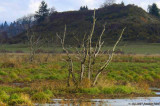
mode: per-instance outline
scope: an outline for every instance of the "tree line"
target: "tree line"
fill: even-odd
[[[8,38],[11,38],[24,32],[29,28],[27,27],[31,27],[35,25],[39,25],[39,26],[52,15],[55,15],[53,14],[58,12],[56,10],[53,6],[53,8],[48,8],[48,6],[46,2],[42,1],[38,10],[38,11],[35,12],[35,14],[31,14],[18,19],[16,20],[18,21],[11,22],[9,25],[6,21],[0,25],[0,39],[6,39],[2,41],[7,41]],[[159,9],[155,3],[152,3],[154,4],[148,6],[148,12],[152,15],[159,17],[160,16],[159,13]],[[116,4],[115,1],[116,0],[106,0],[101,6],[100,8],[104,8],[111,7]],[[89,10],[88,6],[81,6],[79,10],[80,11],[87,11]],[[125,5],[123,1],[122,1],[120,5],[124,6]],[[114,6],[113,7],[114,9]]]
[[[15,36],[25,31],[27,31],[25,30],[29,27],[27,26],[30,25],[30,27],[34,25],[38,24],[42,22],[49,16],[55,12],[56,12],[55,8],[54,7],[50,8],[48,8],[47,4],[43,1],[42,1],[38,11],[37,10],[35,14],[30,14],[26,16],[24,16],[20,18],[13,22],[9,23],[8,24],[6,20],[4,23],[0,24],[0,38],[3,39],[5,38],[6,41],[7,39]]]

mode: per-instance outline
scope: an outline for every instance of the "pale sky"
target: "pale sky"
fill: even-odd
[[[36,9],[37,11],[39,6],[42,0],[0,0],[0,22],[2,22],[6,21],[11,22],[23,16],[31,13],[35,13]],[[92,9],[100,7],[101,5],[105,0],[44,0],[48,5],[48,7],[55,7],[57,11],[63,11],[78,10],[80,7],[81,6],[87,5],[90,8],[88,9]],[[160,9],[160,0],[123,0],[125,4],[125,5],[130,4],[134,4],[139,6],[146,10],[149,4],[156,3]],[[121,3],[122,0],[116,0],[116,3]]]

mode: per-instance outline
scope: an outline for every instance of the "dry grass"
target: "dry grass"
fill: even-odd
[[[0,106],[8,106],[6,104],[0,101]]]
[[[80,86],[82,88],[90,88],[91,87],[91,83],[89,79],[88,78],[85,78],[81,81]]]
[[[109,80],[105,78],[101,77],[98,82],[97,86],[100,87],[108,87],[116,85],[117,81],[113,80]]]
[[[18,105],[21,106],[25,106],[25,105],[29,106],[33,106],[33,102],[31,100],[29,95],[27,94],[21,94],[21,99],[25,100],[24,101],[24,104]]]
[[[149,62],[151,63],[154,62],[158,62],[156,61],[160,62],[159,60],[160,60],[160,55],[128,55],[118,54],[114,56],[113,61],[114,62],[143,62],[141,63],[145,62]],[[29,62],[29,54],[27,53],[6,53],[4,54],[0,54],[0,63],[6,63],[8,62],[16,64],[16,63],[19,64],[24,62],[27,63]],[[42,54],[37,54],[35,57],[35,61],[34,59],[33,63],[42,63],[49,62],[47,63],[53,62],[62,61],[66,58],[66,54],[49,54],[49,57],[48,54],[42,53],[44,54],[40,53]],[[101,62],[105,61],[108,57],[106,54],[100,54],[99,59],[98,57],[97,62],[100,58]],[[70,55],[74,57],[77,54],[72,54]],[[46,60],[47,56],[48,58],[46,62]],[[75,61],[77,60],[73,58]],[[158,57],[159,59],[157,59]],[[149,59],[146,59],[147,58]]]
[[[52,80],[48,81],[50,80],[45,80],[41,81],[37,81],[30,84],[30,88],[33,90],[35,90],[41,92],[41,91],[49,89],[50,90],[61,89],[66,88],[66,81],[58,81],[54,80],[56,81],[50,81]]]

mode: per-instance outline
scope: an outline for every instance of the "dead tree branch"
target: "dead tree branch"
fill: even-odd
[[[77,85],[76,79],[74,74],[73,65],[73,61],[68,51],[65,47],[64,42],[65,44],[66,30],[66,26],[65,24],[64,34],[62,39],[58,34],[57,32],[57,37],[61,40],[61,44],[64,51],[66,52],[68,59],[67,61],[69,65],[69,69],[68,72],[69,70],[68,81],[68,86],[70,86],[69,80],[70,82],[70,75],[72,75],[72,79],[75,85]]]
[[[95,16],[95,12],[94,10],[93,20],[93,24],[91,32],[89,38],[89,55],[88,68],[88,78],[90,81],[91,77],[91,63],[92,59],[91,61],[92,57],[92,38],[94,33],[96,20]]]
[[[115,44],[112,50],[112,53],[110,54],[108,59],[106,63],[105,61],[105,63],[98,71],[94,80],[93,85],[94,87],[96,83],[99,76],[102,72],[109,64],[111,61],[115,51],[115,49],[120,41],[126,28],[124,28],[121,33],[120,37],[119,38]]]

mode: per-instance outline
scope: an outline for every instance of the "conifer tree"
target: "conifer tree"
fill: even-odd
[[[149,13],[155,16],[159,17],[160,16],[158,6],[157,8],[157,4],[153,3],[150,7],[149,5],[148,8]]]
[[[45,19],[49,14],[49,9],[46,7],[48,7],[46,3],[43,1],[42,1],[38,11],[36,12],[35,17],[36,21],[39,23],[43,22]]]

